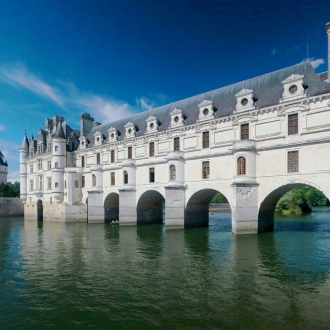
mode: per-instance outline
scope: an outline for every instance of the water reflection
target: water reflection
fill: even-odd
[[[111,224],[88,225],[84,223],[38,222],[8,219],[0,222],[0,277],[2,285],[0,304],[3,316],[0,320],[0,328],[24,328],[28,318],[33,329],[56,328],[135,328],[152,329],[156,328],[185,329],[240,329],[327,328],[329,317],[326,311],[330,310],[330,254],[329,213],[316,212],[309,217],[300,218],[303,224],[296,219],[276,218],[274,233],[237,236],[231,233],[230,212],[211,215],[209,228],[199,228],[184,230],[167,230],[161,225],[137,226],[122,226]]]

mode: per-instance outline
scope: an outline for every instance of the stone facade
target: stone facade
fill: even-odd
[[[117,221],[121,224],[161,223],[165,220],[166,228],[178,228],[208,225],[209,202],[218,191],[224,194],[231,206],[233,232],[239,234],[254,233],[273,230],[274,208],[279,198],[287,191],[295,187],[306,185],[314,186],[330,198],[330,166],[328,150],[330,150],[330,87],[325,74],[317,75],[308,61],[299,64],[151,110],[120,120],[104,124],[97,123],[87,114],[81,115],[80,130],[72,130],[60,116],[54,116],[53,125],[47,118],[45,131],[39,131],[37,142],[24,136],[21,151],[21,197],[25,205],[25,218],[38,218],[63,221],[86,221],[90,223]],[[44,149],[37,149],[46,140]]]

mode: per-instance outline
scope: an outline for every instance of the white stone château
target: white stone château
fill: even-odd
[[[281,196],[290,189],[306,185],[316,187],[330,198],[330,77],[327,72],[318,75],[308,61],[293,66],[240,82],[163,106],[123,119],[104,124],[96,123],[88,113],[80,116],[80,131],[73,130],[61,116],[54,116],[53,120],[47,119],[45,130],[40,129],[36,141],[31,137],[29,142],[25,134],[20,151],[21,158],[21,197],[25,204],[25,219],[43,218],[48,220],[102,222],[118,220],[120,224],[162,223],[164,216],[166,228],[178,228],[208,225],[209,201],[217,192],[221,192],[229,201],[232,212],[232,229],[235,234],[254,233],[273,230],[275,205]],[[328,64],[330,69],[330,22],[325,26],[329,41]]]
[[[8,169],[8,165],[7,161],[4,160],[4,156],[0,150],[0,184],[2,183],[6,184],[7,182]]]

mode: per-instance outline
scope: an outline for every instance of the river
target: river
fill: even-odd
[[[317,208],[311,215],[289,218],[276,218],[274,232],[247,236],[236,236],[231,233],[231,214],[227,212],[216,213],[210,216],[210,227],[181,230],[165,230],[163,225],[126,226],[111,224],[98,224],[45,222],[25,221],[21,218],[0,218],[0,329],[221,329],[330,329],[330,213],[327,208]]]

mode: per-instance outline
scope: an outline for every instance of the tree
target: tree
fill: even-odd
[[[20,195],[20,184],[19,182],[15,182],[13,185],[11,182],[6,183],[8,184],[1,183],[0,186],[0,197],[19,197]]]
[[[226,203],[228,202],[225,196],[219,192],[220,193],[218,193],[212,198],[211,202],[214,203]]]

